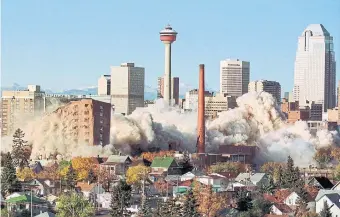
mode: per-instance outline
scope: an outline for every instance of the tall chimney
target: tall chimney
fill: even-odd
[[[204,73],[204,64],[200,64],[199,67],[199,81],[198,100],[198,115],[197,132],[198,136],[197,153],[205,153],[205,116],[204,118],[205,110],[205,97],[204,92],[205,94],[205,89],[204,84],[205,86]]]

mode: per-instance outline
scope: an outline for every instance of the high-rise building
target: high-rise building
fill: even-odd
[[[145,73],[145,69],[141,67],[135,67],[135,63],[123,63],[119,66],[111,66],[111,103],[114,107],[116,113],[120,113],[126,115],[130,114],[138,107],[144,107],[144,89]]]
[[[179,103],[179,79],[178,77],[174,77],[172,78],[171,89],[171,98],[177,106]],[[164,77],[158,77],[158,83],[157,94],[157,98],[164,98]]]
[[[72,101],[65,105],[60,107],[56,110],[45,117],[45,120],[52,119],[58,125],[54,126],[57,129],[65,129],[61,131],[62,135],[60,135],[66,143],[72,143],[94,145],[100,145],[104,146],[110,143],[110,131],[111,109],[111,104],[91,99],[81,99],[76,101]],[[45,123],[49,123],[47,120]],[[57,122],[54,120],[59,120]]]
[[[238,59],[228,59],[226,60],[222,60],[220,63],[220,93],[222,94],[226,94],[232,96],[238,97],[248,92],[248,87],[250,76],[250,63],[245,61],[242,61]]]
[[[317,104],[323,104],[323,111],[327,111],[328,108],[334,108],[336,105],[336,84],[335,57],[333,45],[333,38],[322,24],[310,24],[298,38],[298,45],[295,62],[294,81],[294,100],[299,101],[300,105],[303,105],[313,100]]]
[[[111,89],[111,75],[102,75],[98,80],[98,88],[97,93],[99,96],[106,95],[110,95]]]
[[[32,118],[38,115],[42,115],[45,110],[45,93],[41,90],[39,85],[28,85],[27,90],[9,91],[2,91],[2,136],[11,135],[17,128],[22,127],[22,122],[27,119]]]
[[[236,97],[234,96],[223,95],[223,94],[218,93],[214,96],[205,96],[205,116],[209,118],[215,118],[221,112],[227,111],[236,107],[237,106]]]
[[[261,92],[263,91],[271,94],[276,99],[277,103],[280,103],[281,101],[281,86],[279,82],[273,81],[262,80],[258,80],[256,81],[251,81],[248,86],[248,92],[254,91],[257,92]]]

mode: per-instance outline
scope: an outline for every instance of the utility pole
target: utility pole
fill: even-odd
[[[32,197],[32,187],[30,188],[31,192],[31,217],[33,217],[33,203],[32,200],[33,202]]]

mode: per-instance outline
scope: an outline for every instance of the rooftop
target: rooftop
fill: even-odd
[[[312,36],[330,36],[330,34],[325,28],[322,24],[311,24],[309,25],[308,25],[306,29],[305,29],[301,35],[302,36],[304,36],[306,31],[310,31],[312,32]]]
[[[160,31],[160,34],[173,34],[177,35],[177,32],[176,31],[172,29],[172,27],[168,24],[164,29]]]
[[[174,160],[174,158],[172,157],[155,157],[153,161],[152,162],[151,167],[156,167],[169,168]]]

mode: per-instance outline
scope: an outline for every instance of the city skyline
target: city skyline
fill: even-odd
[[[15,82],[24,86],[28,84],[40,84],[45,89],[51,89],[55,90],[76,88],[96,85],[97,78],[102,74],[108,74],[111,66],[126,62],[135,62],[137,66],[145,67],[146,86],[157,87],[157,77],[162,76],[164,68],[164,46],[159,41],[159,31],[169,22],[180,34],[173,53],[172,71],[174,76],[180,76],[181,82],[194,88],[198,86],[197,72],[196,65],[204,62],[206,66],[206,88],[218,91],[219,81],[219,62],[224,59],[231,58],[237,58],[251,62],[250,80],[264,79],[279,81],[284,92],[293,90],[294,61],[297,45],[296,41],[301,32],[311,23],[322,23],[325,27],[334,37],[335,53],[339,52],[339,38],[340,32],[336,24],[335,14],[340,3],[331,0],[324,6],[317,2],[311,4],[306,1],[296,2],[291,1],[272,5],[267,1],[260,1],[263,12],[260,16],[254,16],[252,9],[255,3],[250,3],[243,8],[242,16],[231,10],[227,14],[220,6],[198,3],[193,6],[195,10],[203,10],[206,6],[215,11],[207,17],[194,14],[185,21],[183,17],[193,4],[186,3],[178,7],[170,4],[169,10],[159,19],[155,19],[161,12],[141,13],[137,10],[140,3],[116,5],[112,3],[92,4],[86,1],[82,4],[61,2],[48,4],[36,0],[29,3],[22,1],[16,13],[11,13],[15,6],[12,2],[4,2],[2,6],[3,12],[3,45],[2,50],[3,60],[2,86],[7,86]],[[122,11],[115,11],[116,7],[122,8],[129,5],[129,10],[136,12],[136,16],[127,18]],[[142,40],[138,42],[132,38],[134,31],[138,31]],[[117,18],[121,15],[127,20],[124,26]],[[239,3],[228,3],[228,7],[238,7]],[[282,16],[288,8],[291,16]],[[112,15],[104,13],[109,9],[113,10]],[[225,18],[231,21],[236,18],[237,22],[224,22]],[[142,19],[135,19],[142,14],[146,17]],[[91,12],[97,16],[85,17]],[[161,7],[157,3],[154,8]],[[335,58],[339,63],[339,55]],[[244,16],[248,11],[250,16]],[[318,14],[311,12],[318,10]],[[67,75],[69,80],[63,79]],[[271,20],[266,19],[270,15]],[[246,24],[246,28],[240,28]]]

